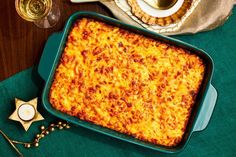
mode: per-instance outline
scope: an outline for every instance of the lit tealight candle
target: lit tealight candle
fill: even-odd
[[[18,109],[18,115],[21,120],[25,121],[29,121],[33,119],[36,113],[35,109],[32,105],[25,103],[26,104],[22,104]]]

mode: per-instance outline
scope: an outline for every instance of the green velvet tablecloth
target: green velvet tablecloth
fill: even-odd
[[[164,154],[115,139],[80,127],[73,126],[72,129],[53,132],[40,142],[40,148],[25,149],[23,146],[18,146],[25,157],[113,157],[165,157],[169,156],[188,157],[232,157],[236,156],[236,96],[236,36],[236,8],[233,9],[233,14],[223,26],[215,30],[194,35],[187,35],[175,37],[203,49],[211,55],[215,64],[215,70],[212,83],[218,92],[218,98],[216,106],[208,127],[204,131],[195,133],[191,137],[189,142],[185,150],[177,154]],[[38,106],[40,112],[45,117],[45,121],[35,122],[30,128],[26,134],[19,122],[9,121],[8,117],[15,110],[14,98],[17,97],[26,101],[40,95],[43,87],[43,81],[38,77],[36,68],[30,68],[13,76],[10,78],[0,83],[0,129],[4,131],[10,137],[19,140],[27,141],[31,140],[38,131],[38,127],[43,124],[48,124],[56,119],[45,110],[40,102]],[[0,135],[0,157],[12,157],[17,155],[7,142]]]

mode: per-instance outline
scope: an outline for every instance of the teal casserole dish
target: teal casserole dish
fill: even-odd
[[[188,44],[165,36],[160,35],[144,29],[135,27],[121,22],[117,20],[96,13],[90,12],[77,12],[72,15],[68,20],[64,29],[63,32],[55,33],[50,36],[46,44],[39,64],[38,71],[40,75],[45,81],[45,85],[44,89],[42,93],[42,101],[45,108],[52,114],[57,117],[80,126],[123,140],[132,143],[148,148],[167,153],[172,153],[177,152],[183,150],[187,143],[192,133],[194,132],[203,130],[207,125],[209,121],[213,111],[216,102],[217,94],[216,90],[211,84],[211,80],[213,72],[213,62],[210,56],[206,52]],[[84,18],[91,18],[107,23],[107,24],[122,28],[134,33],[141,34],[150,38],[170,44],[175,46],[180,47],[193,53],[199,56],[204,61],[205,65],[205,72],[202,84],[196,99],[195,104],[193,108],[184,134],[181,142],[177,146],[169,147],[158,145],[143,141],[137,139],[131,136],[120,133],[107,128],[102,127],[86,121],[84,121],[61,112],[53,108],[49,101],[49,96],[50,88],[52,84],[54,76],[55,71],[59,62],[67,40],[67,38],[74,23],[77,19]]]

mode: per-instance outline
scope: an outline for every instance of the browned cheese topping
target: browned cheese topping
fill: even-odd
[[[76,22],[68,37],[67,43],[56,71],[49,95],[50,102],[54,108],[70,115],[135,137],[141,140],[147,141],[156,144],[167,146],[175,146],[180,142],[185,131],[187,123],[204,75],[205,66],[202,59],[195,55],[181,48],[177,47],[113,26],[92,19],[82,18]]]

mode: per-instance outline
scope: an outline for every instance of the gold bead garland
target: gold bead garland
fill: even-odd
[[[30,143],[26,143],[23,145],[27,148],[30,148],[31,146],[38,147],[39,145],[39,141],[51,132],[55,131],[56,128],[60,130],[62,129],[66,129],[70,128],[69,124],[67,123],[58,122],[57,124],[51,123],[49,127],[47,128],[44,127],[46,126],[41,126],[40,128],[41,132],[40,134],[36,134],[34,141]]]
[[[40,128],[41,132],[37,134],[36,135],[32,142],[24,142],[12,140],[2,131],[0,129],[0,134],[4,135],[3,136],[11,145],[16,151],[20,157],[23,157],[22,153],[21,153],[15,145],[16,144],[20,144],[24,145],[25,148],[31,148],[32,146],[35,147],[39,147],[39,143],[41,139],[42,139],[46,136],[50,134],[50,132],[52,132],[56,130],[56,129],[60,130],[65,129],[69,129],[70,127],[70,126],[67,122],[63,122],[59,121],[59,122],[55,124],[56,123],[52,123],[46,128],[45,126],[41,126]]]

